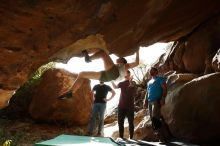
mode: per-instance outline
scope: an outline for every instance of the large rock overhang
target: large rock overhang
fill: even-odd
[[[20,87],[39,66],[49,61],[49,58],[55,53],[72,44],[78,40],[83,39],[90,35],[99,34],[103,35],[103,38],[108,47],[109,52],[121,56],[129,55],[136,51],[139,46],[147,46],[160,41],[166,42],[175,40],[188,34],[199,25],[220,12],[220,2],[216,0],[209,1],[205,0],[142,0],[137,1],[133,0],[102,0],[90,0],[76,1],[68,0],[64,1],[56,0],[51,1],[49,0],[42,1],[30,0],[15,1],[11,0],[3,0],[0,5],[0,16],[2,21],[0,23],[0,52],[0,73],[0,88],[7,90],[14,90]]]

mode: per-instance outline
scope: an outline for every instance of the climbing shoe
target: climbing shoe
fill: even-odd
[[[85,50],[83,50],[82,53],[85,58],[85,62],[87,63],[91,62],[90,58],[87,51]]]
[[[74,95],[72,95],[72,91],[71,90],[67,92],[58,97],[58,99],[63,100],[69,98],[70,98]]]

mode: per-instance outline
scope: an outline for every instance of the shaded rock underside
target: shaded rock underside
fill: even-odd
[[[218,14],[220,6],[220,2],[217,0],[208,1],[208,0],[181,1],[177,0],[142,0],[138,1],[130,0],[114,0],[110,1],[106,0],[88,0],[82,1],[70,0],[62,1],[62,3],[58,0],[53,1],[45,0],[47,1],[25,0],[19,1],[7,0],[3,0],[0,5],[0,16],[2,21],[0,23],[0,72],[0,88],[7,90],[17,90],[39,66],[49,61],[48,58],[58,51],[68,46],[78,40],[93,34],[99,34],[103,35],[105,41],[108,46],[109,52],[122,56],[132,54],[140,46],[147,46],[160,41],[174,41],[192,32],[197,26]]]

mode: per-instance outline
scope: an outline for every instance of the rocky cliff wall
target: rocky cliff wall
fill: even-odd
[[[196,27],[210,19],[220,11],[220,2],[217,0],[208,1],[208,0],[157,0],[141,0],[137,1],[133,0],[114,0],[110,1],[106,0],[89,0],[79,1],[67,0],[62,2],[58,0],[50,1],[23,0],[19,1],[7,0],[2,0],[0,6],[0,15],[1,19],[0,26],[0,84],[0,88],[4,90],[16,90],[23,84],[38,67],[47,62],[52,55],[73,43],[90,35],[99,34],[103,35],[110,53],[114,53],[120,56],[132,54],[140,46],[147,46],[160,41],[174,41],[192,32]],[[191,67],[188,65],[188,71]]]

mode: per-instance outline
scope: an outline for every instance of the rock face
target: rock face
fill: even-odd
[[[90,93],[91,89],[90,88],[90,82],[87,78],[83,80],[83,84],[78,91],[74,94],[72,98],[61,100],[56,97],[64,93],[72,84],[75,79],[74,75],[62,70],[57,69],[53,69],[48,71],[44,74],[40,83],[34,90],[33,97],[29,107],[29,111],[32,118],[43,121],[62,122],[72,125],[83,125],[87,124],[89,119],[92,103],[92,97]]]
[[[187,72],[199,74],[206,74],[214,72],[216,69],[212,63],[213,58],[217,52],[220,47],[220,31],[219,27],[220,21],[220,17],[218,16],[214,17],[205,23],[202,24],[198,27],[191,33],[186,36],[182,37],[174,43],[172,47],[169,52],[166,53],[169,55],[164,55],[165,57],[165,63],[164,68],[166,68],[166,71],[171,70],[175,70],[182,73]]]
[[[173,88],[168,95],[166,99],[166,103],[162,110],[163,115],[166,121],[169,126],[171,133],[176,137],[196,142],[204,142],[218,140],[220,136],[220,127],[219,125],[220,119],[218,111],[220,111],[219,105],[220,101],[220,97],[219,93],[220,89],[219,83],[220,79],[220,73],[211,74],[197,78],[185,84],[183,84],[177,88]]]
[[[212,63],[212,65],[214,70],[219,72],[220,70],[220,48],[213,58]]]
[[[150,116],[148,114],[146,117],[146,115],[148,111],[143,109],[144,110],[141,110],[136,114],[134,122],[136,123],[135,128],[134,135],[135,139],[140,139],[155,140],[156,138],[156,137],[153,132],[153,130],[151,124]]]
[[[132,54],[140,46],[147,46],[159,41],[174,41],[192,32],[198,26],[209,19],[214,15],[217,15],[220,10],[220,4],[219,0],[189,0],[185,1],[171,0],[141,0],[137,2],[133,0],[121,1],[107,1],[93,0],[77,1],[67,0],[60,3],[60,0],[48,1],[24,0],[23,1],[3,0],[0,5],[0,15],[1,19],[0,28],[0,61],[0,87],[5,90],[17,90],[37,68],[44,63],[48,62],[51,56],[58,51],[81,39],[85,38],[90,35],[97,34],[102,34],[110,52],[122,56]],[[187,65],[187,70],[193,70],[197,71],[194,66],[198,64],[193,64],[193,69],[185,60],[185,65]],[[191,55],[186,55],[184,60],[188,58]]]
[[[0,109],[1,109],[7,106],[12,95],[13,95],[13,91],[9,90],[8,91],[6,90],[1,90],[0,88],[0,100],[1,98],[0,103]]]

